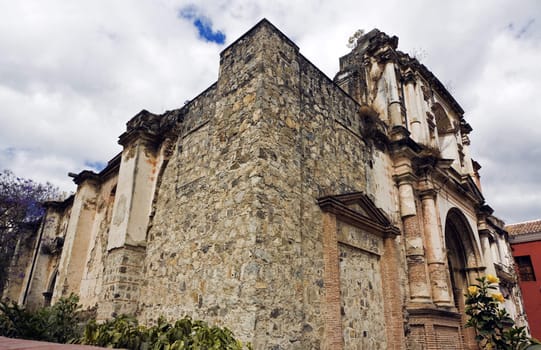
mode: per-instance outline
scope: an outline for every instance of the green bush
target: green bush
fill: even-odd
[[[78,297],[73,294],[66,298],[62,298],[51,307],[45,307],[33,312],[28,311],[20,307],[15,302],[0,302],[0,335],[15,338],[20,338],[61,343],[66,343],[80,337],[81,333],[79,314]]]
[[[249,344],[244,348],[242,343],[234,338],[233,334],[229,329],[210,326],[202,321],[193,320],[187,317],[179,320],[172,324],[166,322],[164,318],[160,318],[156,326],[148,327],[139,325],[135,318],[123,315],[98,325],[94,320],[88,323],[79,342],[83,344],[107,347],[143,350],[149,349],[158,350],[233,350],[252,349]]]
[[[78,305],[78,297],[72,294],[70,297],[61,299],[51,307],[44,307],[34,312],[28,311],[14,303],[0,302],[0,336],[10,337],[61,343],[78,343],[108,347],[144,350],[150,349],[161,350],[235,350],[252,349],[249,344],[245,346],[239,341],[235,339],[232,332],[228,329],[209,325],[202,321],[193,320],[187,317],[179,320],[172,324],[166,322],[164,318],[160,318],[155,326],[147,327],[138,324],[135,318],[123,315],[99,324],[93,318],[83,326],[83,313]]]
[[[488,349],[509,350],[538,349],[539,343],[534,339],[527,336],[525,327],[516,327],[513,320],[504,308],[500,307],[500,303],[504,303],[504,299],[501,293],[496,292],[499,279],[492,275],[476,279],[478,283],[470,286],[466,295],[466,307],[465,312],[470,317],[466,324],[466,327],[473,327],[476,331],[477,335],[476,337],[481,349]]]

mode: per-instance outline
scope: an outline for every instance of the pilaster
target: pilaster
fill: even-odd
[[[341,305],[339,255],[337,239],[337,227],[336,216],[331,213],[323,213],[323,241],[324,263],[325,306],[325,319],[324,340],[322,350],[338,350],[343,349]]]
[[[59,274],[53,295],[53,303],[61,297],[72,293],[79,294],[79,290],[87,258],[90,241],[92,225],[96,211],[96,197],[99,184],[96,174],[88,171],[86,171],[74,176],[74,181],[79,185],[74,199],[58,269]]]
[[[156,146],[149,134],[139,133],[128,140],[122,140],[125,142],[120,166],[118,182],[113,210],[112,219],[107,248],[109,250],[121,247],[127,244],[134,246],[145,246],[146,233],[158,172],[158,160]]]
[[[402,110],[401,106],[402,104],[399,95],[398,88],[398,84],[396,76],[395,67],[394,63],[392,61],[388,61],[385,66],[384,75],[387,86],[388,98],[387,96],[388,110],[391,122],[393,128],[397,126],[403,126],[402,119]]]
[[[107,246],[107,254],[105,258],[104,289],[98,309],[98,319],[103,320],[118,314],[132,314],[136,313],[138,305],[143,272],[143,262],[145,257],[146,237],[159,171],[163,157],[158,152],[160,140],[157,135],[158,120],[156,116],[143,110],[128,123],[128,131],[120,136],[119,143],[125,146],[122,153],[117,186]]]
[[[436,191],[430,186],[420,193],[422,203],[423,221],[425,240],[427,247],[426,253],[433,300],[437,306],[452,307],[448,281],[448,273],[446,265],[446,255],[444,251],[444,245],[438,221],[438,213],[436,205]]]
[[[411,136],[416,142],[424,144],[426,142],[424,132],[423,125],[420,119],[420,117],[422,114],[419,109],[418,101],[419,97],[417,93],[415,73],[411,71],[407,71],[403,76],[404,81],[405,93],[405,97],[406,111],[409,123],[409,129],[411,133]]]
[[[430,289],[428,283],[428,279],[425,255],[424,241],[417,212],[414,188],[413,184],[417,181],[412,169],[411,162],[408,158],[404,157],[399,159],[395,160],[395,174],[394,178],[398,186],[400,211],[402,220],[405,239],[406,257],[408,269],[408,277],[411,303],[431,303]]]

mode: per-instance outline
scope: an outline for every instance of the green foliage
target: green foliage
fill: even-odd
[[[243,347],[242,343],[234,338],[233,333],[227,328],[212,327],[202,321],[193,320],[187,317],[179,320],[172,324],[166,322],[164,318],[160,318],[157,324],[151,327],[140,326],[135,318],[123,315],[101,324],[92,321],[87,324],[79,343],[107,347],[145,350],[149,349],[156,350],[232,350],[252,349],[250,345]]]
[[[144,350],[235,350],[252,349],[250,343],[244,346],[241,342],[235,339],[233,333],[228,329],[209,325],[202,321],[193,320],[187,317],[179,320],[172,324],[166,322],[164,318],[160,318],[156,325],[150,327],[140,326],[135,318],[123,315],[99,324],[93,319],[87,322],[85,326],[81,326],[84,320],[83,312],[79,310],[78,297],[72,294],[67,298],[61,298],[57,303],[50,307],[44,307],[34,312],[28,311],[14,303],[0,302],[0,336],[37,340],[60,343],[77,343],[117,348]]]
[[[477,278],[478,283],[469,287],[466,295],[466,307],[465,312],[470,317],[466,324],[466,327],[473,327],[477,334],[476,338],[479,344],[482,349],[518,350],[527,349],[533,349],[532,345],[538,343],[527,336],[525,327],[516,327],[513,320],[504,308],[500,307],[500,303],[504,301],[503,297],[500,293],[494,292],[498,288],[494,285],[499,282],[497,278],[489,274],[487,277]]]
[[[14,303],[0,302],[0,335],[15,338],[20,338],[62,343],[66,343],[76,339],[80,336],[81,330],[79,326],[79,314],[78,297],[73,294],[66,298],[61,298],[57,303],[50,307],[42,308],[34,312],[27,311]]]

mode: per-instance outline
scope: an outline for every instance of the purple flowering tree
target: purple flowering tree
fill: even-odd
[[[35,234],[36,229],[45,210],[42,203],[49,200],[55,200],[60,199],[61,194],[58,188],[49,183],[42,184],[29,179],[18,177],[12,172],[8,170],[3,170],[0,174],[0,295],[4,288],[7,281],[7,272],[18,241],[24,242],[27,237],[25,235]]]

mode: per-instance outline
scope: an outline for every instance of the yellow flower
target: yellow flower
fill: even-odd
[[[478,294],[478,287],[474,286],[469,286],[468,289],[468,293],[473,296]]]
[[[491,274],[488,274],[486,277],[487,281],[492,284],[497,283],[499,283],[499,278]]]
[[[502,294],[500,293],[494,293],[492,296],[493,299],[501,303],[505,302],[504,301],[504,298]]]

